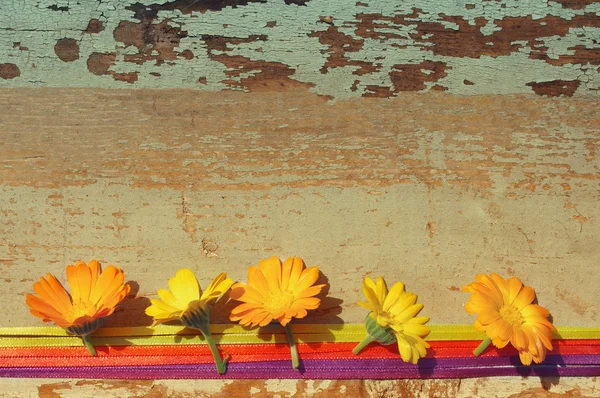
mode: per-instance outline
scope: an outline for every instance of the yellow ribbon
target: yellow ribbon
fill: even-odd
[[[198,331],[177,326],[160,325],[154,328],[146,327],[136,327],[102,328],[93,334],[94,345],[106,345],[115,346],[138,345],[204,344],[206,342]],[[0,347],[69,346],[82,346],[80,337],[69,335],[64,329],[57,327],[0,327]],[[260,329],[246,329],[238,325],[230,324],[213,324],[211,328],[211,333],[218,344],[242,344],[287,343],[285,331],[280,325],[272,324]],[[291,328],[297,341],[306,343],[325,342],[359,342],[364,338],[366,331],[363,324],[294,324]],[[484,340],[485,334],[475,330],[472,325],[428,325],[431,332],[425,340],[435,341]],[[572,327],[557,327],[558,331],[554,334],[554,339],[600,339],[600,328]]]

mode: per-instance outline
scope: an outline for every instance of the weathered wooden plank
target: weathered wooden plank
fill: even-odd
[[[75,2],[64,0],[26,0],[18,6],[6,3],[0,7],[0,86],[19,87],[138,87],[151,88],[184,87],[212,91],[225,89],[251,91],[301,88],[330,98],[398,96],[407,91],[447,90],[455,95],[532,93],[551,96],[597,96],[600,85],[600,1],[470,1],[394,1],[382,0],[363,2],[256,0],[206,1],[192,0],[105,0]]]
[[[142,380],[86,380],[6,379],[0,380],[0,385],[8,387],[0,396],[7,397],[37,396],[41,398],[60,397],[64,398],[101,396],[108,397],[122,397],[155,398],[167,396],[171,398],[206,397],[216,398],[241,397],[259,398],[264,397],[328,397],[418,398],[460,398],[464,397],[509,398],[529,398],[596,397],[600,386],[597,378],[563,378],[557,379],[532,377],[518,380],[514,378],[500,377],[496,378],[432,380],[392,380],[386,381],[354,380],[204,380],[200,383],[188,380]]]
[[[124,266],[128,277],[139,282],[141,298],[153,294],[178,267],[190,266],[208,281],[218,268],[244,281],[247,267],[265,257],[300,255],[311,265],[319,265],[330,280],[332,301],[311,320],[321,322],[362,322],[365,312],[354,303],[361,299],[360,283],[365,274],[403,280],[411,290],[417,291],[433,323],[467,323],[473,320],[461,308],[467,296],[458,290],[478,273],[494,271],[519,276],[537,289],[540,302],[550,309],[557,325],[597,325],[598,247],[600,175],[597,154],[600,137],[597,102],[572,99],[540,99],[530,96],[495,96],[457,97],[444,94],[410,95],[395,99],[362,99],[332,103],[304,92],[282,94],[204,93],[196,91],[137,91],[13,89],[0,91],[1,135],[7,138],[0,151],[1,209],[0,276],[8,283],[8,294],[0,296],[2,325],[35,325],[40,322],[29,315],[23,300],[13,300],[31,289],[32,280],[47,270],[62,274],[64,265],[78,259],[96,258]],[[149,322],[139,310],[148,301],[139,301],[113,319],[116,323]]]

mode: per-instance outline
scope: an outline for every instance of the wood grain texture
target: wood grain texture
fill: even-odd
[[[160,397],[181,398],[213,398],[246,397],[258,398],[267,397],[322,398],[353,397],[368,398],[474,398],[478,397],[495,398],[569,398],[596,397],[600,388],[599,378],[560,378],[562,379],[532,377],[520,380],[508,377],[492,378],[432,380],[392,380],[386,381],[354,380],[204,380],[201,384],[186,380],[104,380],[92,380],[6,379],[0,380],[0,386],[11,386],[0,395],[6,397],[38,396],[42,398],[85,398],[97,396],[139,398],[156,398]]]
[[[358,99],[332,103],[303,91],[282,94],[204,93],[196,91],[131,91],[47,89],[15,89],[0,91],[1,134],[7,138],[0,152],[2,189],[0,273],[11,293],[0,298],[3,326],[39,324],[27,311],[23,300],[14,303],[14,296],[29,292],[33,278],[48,271],[62,274],[64,265],[76,260],[96,258],[125,268],[127,277],[140,283],[139,297],[151,296],[177,268],[189,266],[200,274],[205,285],[217,268],[245,281],[247,267],[268,256],[302,256],[309,265],[318,265],[330,280],[332,301],[311,320],[321,322],[362,322],[365,312],[354,303],[361,299],[361,279],[367,275],[403,280],[409,289],[418,293],[434,323],[467,323],[473,320],[461,308],[467,297],[458,290],[478,273],[494,271],[517,276],[536,287],[540,302],[551,309],[556,325],[597,325],[598,304],[595,298],[598,283],[600,174],[597,153],[600,142],[599,115],[595,101],[568,99],[540,99],[530,96],[495,96],[457,97],[445,94],[408,95],[395,99]],[[148,322],[126,311],[114,322]]]
[[[132,293],[107,325],[149,325],[143,311],[154,294],[179,267],[192,267],[205,286],[217,271],[227,271],[234,279],[245,280],[247,267],[268,256],[302,256],[308,264],[320,266],[331,287],[321,307],[306,322],[362,322],[366,313],[355,304],[361,298],[360,281],[367,275],[402,281],[418,295],[433,323],[472,323],[462,307],[467,298],[459,289],[481,271],[518,276],[534,288],[558,325],[598,326],[600,207],[600,46],[600,2],[561,0],[538,1],[487,0],[446,1],[206,0],[27,0],[0,4],[0,277],[5,291],[0,297],[0,326],[41,325],[27,310],[23,297],[40,276],[52,271],[64,282],[64,265],[95,258],[121,267],[133,285]],[[83,397],[310,396],[397,397],[599,397],[598,378],[543,379],[532,377],[453,380],[338,381],[252,380],[205,381],[33,380],[0,379],[0,396]]]

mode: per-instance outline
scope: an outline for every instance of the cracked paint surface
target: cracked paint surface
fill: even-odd
[[[546,96],[597,96],[600,87],[600,3],[576,1],[521,2],[509,0],[495,1],[436,1],[427,3],[408,1],[398,4],[384,0],[345,4],[329,1],[239,0],[217,1],[178,0],[102,0],[78,3],[65,0],[28,0],[16,10],[8,4],[0,8],[0,87],[49,87],[155,88],[184,87],[210,91],[229,90],[252,91],[302,89],[331,98],[400,96],[403,92],[439,90],[459,95],[528,93]]]

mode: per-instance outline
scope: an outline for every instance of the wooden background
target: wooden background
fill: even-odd
[[[362,322],[365,312],[354,303],[361,298],[361,280],[367,275],[402,281],[419,296],[432,323],[471,323],[462,306],[468,297],[459,289],[482,271],[518,276],[534,287],[557,325],[598,326],[600,161],[597,154],[600,144],[600,1],[532,1],[374,1],[354,2],[314,0],[100,0],[94,1],[28,0],[0,3],[0,280],[5,281],[0,299],[0,326],[41,325],[27,310],[24,299],[34,281],[47,272],[64,275],[64,266],[78,260],[96,259],[122,267],[134,286],[130,300],[110,319],[110,325],[140,325],[150,323],[141,313],[151,297],[179,267],[192,267],[205,286],[219,270],[245,281],[247,267],[270,255],[303,257],[308,265],[319,265],[331,286],[329,297],[307,322]],[[448,396],[599,396],[599,379],[496,379],[412,381],[168,381],[0,380],[5,396],[207,396]]]

